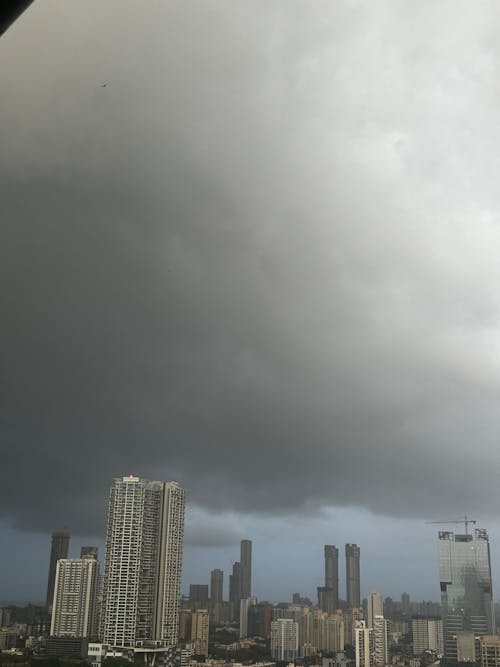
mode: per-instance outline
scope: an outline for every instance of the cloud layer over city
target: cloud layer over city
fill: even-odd
[[[186,1],[155,3],[37,1],[0,41],[2,106],[0,282],[2,295],[2,513],[15,530],[46,531],[65,524],[84,535],[103,534],[107,491],[112,477],[130,472],[154,479],[177,479],[186,486],[190,502],[209,514],[192,543],[229,545],[241,537],[237,521],[209,519],[227,511],[243,515],[316,515],[324,507],[354,507],[392,517],[425,517],[470,512],[488,516],[497,503],[500,409],[500,196],[497,181],[500,147],[498,6],[461,2],[379,3]]]

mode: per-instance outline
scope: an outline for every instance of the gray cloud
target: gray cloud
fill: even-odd
[[[498,147],[498,9],[444,2],[414,6],[316,3],[314,11],[303,3],[172,2],[141,7],[119,1],[62,4],[48,0],[34,5],[0,42],[0,58],[9,65],[2,72],[0,191],[2,206],[0,273],[2,316],[2,439],[6,452],[0,498],[4,514],[16,527],[46,530],[63,523],[85,533],[103,532],[105,494],[112,476],[132,472],[158,478],[176,478],[186,484],[191,501],[214,512],[235,511],[260,513],[309,512],[323,505],[353,505],[386,515],[419,516],[445,512],[490,512],[500,465],[497,443],[499,412],[499,197],[495,178]]]
[[[198,547],[239,547],[240,540],[244,537],[240,524],[236,516],[228,513],[224,513],[219,515],[213,515],[199,508],[188,508],[185,531],[185,544],[189,546]]]

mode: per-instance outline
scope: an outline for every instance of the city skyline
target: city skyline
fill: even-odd
[[[298,561],[304,560],[304,555],[315,558],[315,569],[298,570],[295,578],[284,580],[280,577],[280,569],[275,570],[277,563],[269,560],[269,553],[264,536],[257,540],[252,539],[255,549],[256,566],[255,573],[256,581],[254,594],[261,600],[267,599],[274,602],[285,601],[298,589],[301,594],[309,597],[315,602],[317,598],[316,587],[324,584],[324,546],[320,544],[312,545],[309,536],[305,533],[303,545],[300,549]],[[412,600],[427,600],[440,601],[439,580],[437,561],[436,541],[439,530],[421,525],[422,530],[428,539],[425,550],[420,552],[421,558],[428,560],[418,587],[414,587],[414,578],[389,579],[383,568],[383,553],[367,550],[361,562],[361,590],[363,599],[373,590],[380,590],[383,598],[392,597],[398,601],[402,593],[409,590]],[[188,597],[190,584],[199,583],[210,586],[210,571],[221,568],[224,578],[224,600],[229,599],[229,577],[232,565],[240,555],[240,543],[236,542],[233,547],[219,548],[205,548],[185,546],[186,557],[183,575],[182,592]],[[339,584],[340,598],[346,600],[345,566],[343,552],[345,546],[338,541],[341,553],[339,561]],[[82,544],[90,540],[74,536],[70,543],[69,556],[75,558],[79,557]],[[48,544],[47,539],[51,536],[40,536],[48,568]],[[45,571],[42,566],[37,578],[42,584],[45,577]],[[19,601],[38,601],[32,596],[15,598]],[[99,541],[100,551],[104,556],[104,543],[102,537]],[[421,548],[420,536],[416,536],[415,548]],[[297,535],[295,531],[293,544],[297,549]],[[389,582],[383,587],[381,582],[384,578]],[[497,551],[493,549],[492,557],[493,563]],[[360,545],[364,553],[367,546]],[[497,599],[494,587],[492,596]],[[415,527],[408,531],[414,533]],[[287,549],[285,541],[282,548]],[[40,561],[37,556],[38,570]],[[377,534],[373,535],[377,542]]]
[[[363,596],[374,589],[396,597],[402,590],[436,600],[435,533],[423,522],[469,514],[487,527],[491,539],[493,579],[500,568],[500,524],[495,514],[499,470],[500,316],[500,196],[495,178],[500,142],[496,63],[500,60],[500,5],[447,0],[413,3],[327,2],[192,0],[139,3],[129,0],[36,0],[0,39],[2,78],[0,181],[2,220],[0,234],[2,413],[0,436],[3,445],[0,531],[8,546],[0,556],[0,596],[45,599],[47,581],[36,564],[47,561],[46,535],[66,525],[77,540],[103,548],[105,491],[113,474],[133,474],[145,479],[174,479],[189,491],[185,586],[218,567],[228,574],[243,538],[254,540],[252,593],[280,598],[297,589],[313,598],[323,584],[323,545],[347,543],[361,546]]]

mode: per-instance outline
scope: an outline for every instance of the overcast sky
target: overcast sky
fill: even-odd
[[[424,525],[425,519],[452,519],[467,512],[492,532],[494,573],[499,570],[500,386],[500,5],[478,0],[363,1],[134,0],[37,0],[0,41],[0,313],[1,534],[10,548],[0,550],[0,600],[45,598],[50,531],[67,525],[76,545],[103,539],[108,489],[113,477],[131,473],[154,479],[176,479],[185,485],[190,500],[184,582],[205,583],[213,566],[228,571],[242,537],[255,539],[255,589],[260,598],[284,599],[295,590],[311,595],[321,580],[323,543],[357,542],[362,548],[362,592],[377,588],[395,597],[407,589],[414,597],[438,598],[435,526]]]

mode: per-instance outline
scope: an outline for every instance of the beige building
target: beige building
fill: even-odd
[[[366,621],[358,621],[355,630],[355,651],[356,667],[374,667],[375,661],[375,645],[373,628],[366,627]]]
[[[318,651],[331,652],[339,652],[344,650],[344,639],[345,631],[343,614],[339,611],[334,614],[330,614],[317,609],[313,611],[307,608],[303,608],[302,615],[298,620],[299,640],[300,653],[302,656],[309,655]]]
[[[480,653],[481,667],[500,667],[500,637],[496,635],[487,635],[480,638]]]
[[[199,609],[192,613],[191,622],[191,639],[194,644],[194,653],[197,655],[201,655],[208,656],[209,634],[209,614],[207,609]]]

